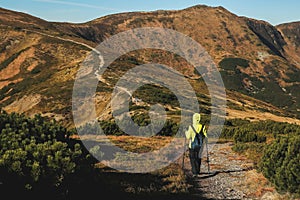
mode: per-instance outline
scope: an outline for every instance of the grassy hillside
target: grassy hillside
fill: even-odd
[[[51,116],[63,121],[67,126],[72,127],[71,102],[71,96],[75,77],[80,65],[87,55],[98,43],[115,34],[132,28],[153,26],[173,29],[189,36],[201,44],[208,52],[218,66],[227,90],[228,111],[228,117],[237,117],[237,112],[244,112],[246,118],[260,119],[259,115],[253,114],[257,112],[261,113],[267,112],[275,116],[299,118],[299,97],[298,93],[299,83],[298,77],[299,67],[296,62],[297,58],[291,47],[293,43],[297,42],[291,39],[296,33],[293,28],[286,30],[285,26],[273,27],[268,22],[254,20],[237,16],[220,7],[195,6],[183,10],[175,11],[135,12],[110,15],[82,24],[52,23],[21,13],[1,9],[0,44],[0,106],[8,112],[24,112],[30,115],[41,113],[46,116]],[[210,96],[203,81],[188,62],[180,57],[171,53],[152,49],[132,52],[116,60],[103,75],[105,82],[99,82],[96,97],[96,110],[101,120],[111,120],[111,114],[109,104],[114,85],[121,76],[136,65],[152,62],[164,64],[172,67],[183,74],[196,91],[200,105],[201,112],[208,116],[210,112]],[[180,114],[180,110],[169,91],[158,88],[143,87],[138,90],[135,95],[145,101],[144,106],[131,105],[133,115],[140,113],[148,114],[147,107],[157,102],[161,102],[168,111],[169,117],[176,119]],[[281,118],[285,121],[292,120]]]

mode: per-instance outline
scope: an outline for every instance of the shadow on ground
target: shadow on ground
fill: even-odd
[[[162,178],[159,174],[143,174],[121,173],[117,173],[114,171],[105,171],[107,172],[98,173],[93,177],[80,177],[81,182],[74,184],[70,183],[65,191],[48,190],[44,188],[39,190],[39,189],[29,192],[25,192],[17,188],[13,188],[13,186],[6,187],[5,184],[1,184],[0,187],[1,196],[5,200],[7,199],[12,200],[22,199],[39,200],[41,199],[46,200],[87,200],[91,199],[95,200],[99,199],[118,200],[116,199],[129,200],[154,200],[188,200],[205,199],[199,191],[195,191],[192,189],[188,192],[172,194],[158,191],[163,187]],[[150,188],[151,183],[151,187],[155,187],[154,192],[150,191],[123,191],[128,186],[131,188],[143,188],[145,189]],[[196,184],[192,180],[188,180],[190,184]]]
[[[209,173],[201,173],[202,176],[198,178],[202,179],[205,179],[210,178],[217,175],[221,173],[231,173],[240,172],[253,170],[253,168],[251,167],[249,168],[242,169],[232,170],[225,170],[217,171],[213,171]]]

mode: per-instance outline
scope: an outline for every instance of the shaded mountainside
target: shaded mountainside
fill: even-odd
[[[237,16],[229,12],[222,7],[210,7],[201,5],[177,11],[133,12],[110,15],[85,23],[78,24],[49,22],[23,13],[0,9],[0,101],[1,107],[8,111],[25,112],[30,115],[36,113],[42,113],[47,116],[53,116],[59,119],[65,119],[71,125],[71,99],[74,80],[80,65],[92,48],[107,38],[120,32],[139,27],[161,27],[173,29],[189,36],[201,44],[208,52],[218,65],[226,87],[228,98],[228,115],[235,118],[234,110],[244,112],[245,116],[255,119],[258,116],[251,116],[252,111],[272,113],[276,115],[295,117],[299,118],[299,83],[300,62],[299,51],[299,23],[280,25],[275,27],[266,22]],[[186,61],[171,53],[154,50],[142,50],[144,51],[133,52],[117,60],[110,69],[103,76],[106,82],[99,82],[96,101],[98,114],[102,113],[108,120],[111,115],[109,111],[101,112],[107,109],[113,86],[122,73],[138,64],[153,62],[170,65],[170,59],[174,68],[185,75],[192,86],[203,85],[203,83],[193,69]],[[201,109],[204,113],[209,114],[210,99],[207,90],[195,89],[201,103]],[[178,108],[168,101],[169,95],[159,96],[169,111],[169,115],[177,115]],[[158,89],[148,87],[143,91],[137,92],[136,95],[144,98],[143,101],[152,102],[151,94]],[[148,104],[131,107],[138,112],[148,110]]]
[[[300,22],[294,22],[292,23],[288,23],[279,25],[276,27],[282,34],[287,42],[286,50],[290,55],[291,59],[293,59],[295,63],[297,63],[299,69],[300,57]],[[298,76],[299,78],[299,73]]]
[[[259,38],[266,46],[270,48],[271,51],[275,54],[279,56],[284,57],[284,47],[286,44],[285,40],[284,39],[280,32],[274,27],[271,25],[262,21],[252,20],[248,20],[248,22],[247,22],[249,27]]]

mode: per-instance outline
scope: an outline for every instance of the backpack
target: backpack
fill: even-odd
[[[193,130],[196,134],[194,139],[191,143],[191,149],[196,149],[200,150],[203,142],[203,135],[204,137],[203,130],[204,126],[203,124],[199,133],[197,133],[194,127],[192,126],[194,125],[191,126]]]

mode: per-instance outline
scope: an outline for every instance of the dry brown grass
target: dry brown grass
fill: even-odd
[[[274,186],[272,186],[270,182],[260,173],[259,173],[255,170],[251,170],[246,173],[244,178],[245,180],[242,184],[235,186],[240,188],[244,191],[245,191],[248,197],[256,199],[269,199],[280,200],[293,199],[291,195],[287,194],[279,194],[276,190]]]
[[[158,150],[164,146],[170,143],[170,142],[172,138],[168,137],[162,137],[158,136],[152,137],[141,137],[123,136],[109,136],[109,139],[118,146],[124,149],[125,150],[133,152],[143,153],[151,151]]]
[[[121,187],[123,191],[130,194],[139,195],[166,194],[184,194],[188,195],[188,191],[191,186],[187,182],[185,175],[181,167],[181,165],[176,162],[163,168],[149,173],[141,174],[132,174],[115,170],[108,167],[101,163],[96,163],[96,168],[101,172],[101,176],[105,177],[113,174],[121,182],[117,183],[115,179],[115,181],[111,187]],[[170,142],[172,138],[168,137],[155,137],[147,138],[127,136],[108,136],[108,138],[116,145],[128,151],[138,152],[142,153],[146,150],[156,150]],[[97,141],[104,141],[105,137],[101,136],[97,136]],[[85,136],[84,139],[91,138],[91,136]],[[121,186],[116,186],[121,183]]]
[[[210,166],[211,170],[223,170],[224,168],[222,164],[215,164],[211,163]]]
[[[150,137],[127,136],[116,136],[108,135],[110,136],[96,135],[85,135],[81,136],[75,135],[70,136],[74,139],[89,140],[94,140],[100,143],[105,143],[107,139],[115,145],[127,151],[129,151],[139,153],[143,153],[151,151],[158,150],[171,142],[173,138],[171,137],[156,136]]]
[[[34,57],[35,48],[31,48],[24,52],[23,52],[14,60],[5,68],[2,71],[1,69],[0,78],[1,80],[8,79],[13,77],[19,74],[20,72],[20,68],[22,64],[25,60],[29,58]]]
[[[225,110],[228,112],[228,119],[233,119],[237,118],[242,119],[248,119],[251,121],[266,120],[270,120],[280,122],[284,122],[300,124],[300,120],[298,119],[286,117],[278,116],[271,113],[265,112],[261,112],[253,110],[248,110],[248,109],[244,111],[229,109]]]
[[[10,81],[0,81],[0,89],[1,89],[11,83],[17,83],[22,81],[23,79],[24,78],[20,78]]]
[[[4,110],[8,112],[17,112],[21,113],[25,112],[29,110],[39,103],[41,100],[41,95],[37,94],[35,95],[23,96],[22,98],[5,107]]]
[[[20,73],[20,67],[24,61],[24,57],[29,58],[33,57],[38,59],[26,68],[30,71],[36,66],[36,61],[40,64],[46,61],[50,69],[55,72],[51,80],[58,83],[64,82],[67,80],[73,80],[79,65],[85,59],[87,52],[86,45],[79,45],[81,42],[93,46],[98,42],[109,36],[132,28],[152,26],[170,28],[174,29],[194,39],[202,45],[212,57],[216,64],[226,56],[243,58],[251,61],[249,67],[243,71],[248,75],[255,77],[265,76],[264,68],[265,64],[269,64],[273,59],[281,60],[274,55],[264,64],[257,59],[257,52],[267,53],[269,49],[264,45],[259,45],[261,41],[248,26],[245,18],[238,17],[222,8],[214,8],[203,6],[198,6],[191,8],[179,11],[149,12],[120,14],[112,16],[103,17],[86,24],[56,24],[60,30],[60,37],[58,37],[58,30],[46,29],[42,28],[47,23],[35,19],[33,22],[29,16],[24,18],[18,13],[2,11],[3,27],[4,39],[18,39],[19,44],[9,45],[10,49],[0,56],[0,61],[2,61],[24,48],[29,48],[29,50],[22,53],[5,69],[0,74],[0,78],[9,77],[20,74],[22,77],[22,69]],[[190,82],[198,94],[208,94],[205,84],[196,80],[197,75],[194,74],[194,68],[189,65],[184,59],[169,53],[157,54],[152,54],[156,51],[148,51],[149,54],[141,53],[140,57],[137,57],[139,61],[148,62],[150,61],[165,64],[173,67],[187,77],[191,78]],[[264,102],[258,102],[251,98],[241,95],[235,96],[233,92],[227,91],[228,96],[238,107],[242,106],[240,100],[245,100],[245,107],[250,108],[270,108],[270,105],[259,106]],[[247,117],[257,119],[273,119],[276,121],[288,121],[293,122],[291,118],[277,118],[274,116],[264,115],[259,115],[250,111],[239,113],[233,110],[228,110],[229,118],[240,118]],[[107,105],[110,92],[104,92],[103,99],[97,100],[97,115]],[[45,111],[55,113],[54,109],[51,109],[56,101],[61,100],[54,96],[51,104],[46,107],[41,106],[36,108],[35,112],[40,113]],[[45,50],[52,57],[57,59],[57,63],[53,64],[49,63],[48,60],[44,60]],[[103,30],[94,38],[90,36],[90,32],[97,31],[99,26],[103,26]],[[41,28],[39,31],[31,29],[30,23],[35,24],[34,26]],[[79,30],[81,37],[74,37],[77,33],[72,33],[72,30]],[[278,69],[284,71],[286,67],[290,63],[286,63]],[[110,117],[109,113],[103,113],[104,119]],[[19,31],[21,27],[27,27],[25,31]],[[104,24],[109,24],[109,29],[105,28]],[[11,28],[15,26],[19,28],[15,30]],[[5,28],[6,25],[13,26],[9,28]],[[10,83],[8,82],[2,82],[2,85]],[[270,110],[278,111],[275,107]],[[86,40],[82,38],[88,38],[91,40]],[[75,40],[72,45],[71,40]],[[39,92],[39,87],[35,90]],[[17,94],[20,96],[25,94]],[[66,107],[70,105],[62,105]],[[66,121],[69,120],[66,116]]]
[[[249,160],[243,156],[236,156],[238,157],[233,156],[229,156],[228,159],[229,160],[242,160],[240,161]]]

